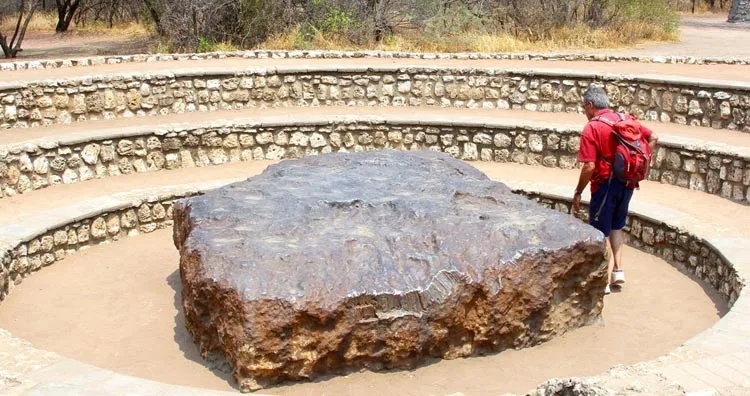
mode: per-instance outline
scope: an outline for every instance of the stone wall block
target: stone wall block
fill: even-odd
[[[121,229],[120,218],[117,214],[110,214],[106,216],[106,227],[107,233],[111,236],[118,235]]]
[[[469,143],[464,143],[463,148],[463,153],[461,157],[461,159],[469,161],[474,161],[478,159],[478,153],[477,146],[475,143],[467,142]]]
[[[151,208],[147,203],[143,203],[145,204],[142,204],[138,207],[137,216],[138,221],[142,223],[149,222],[152,220],[152,213]]]
[[[489,145],[493,144],[493,138],[489,135],[485,133],[476,133],[473,138],[473,142],[478,144]]]
[[[104,102],[103,93],[93,92],[85,97],[86,109],[86,113],[92,113],[96,114],[101,113],[104,109]]]
[[[132,111],[136,111],[140,109],[142,104],[142,97],[140,93],[136,91],[132,90],[125,94],[126,105],[128,109]]]
[[[521,149],[525,149],[527,146],[527,138],[526,136],[522,134],[518,134],[514,139],[514,143],[515,147]]]
[[[126,230],[135,228],[138,223],[138,218],[134,209],[129,209],[121,216],[121,226]]]
[[[132,141],[127,139],[122,139],[117,144],[117,154],[121,156],[131,156],[135,154],[135,146]]]
[[[533,134],[529,136],[529,147],[532,152],[539,153],[544,151],[544,148],[543,141],[542,137],[536,134]]]
[[[116,158],[116,153],[115,148],[113,145],[109,144],[105,144],[100,146],[100,158],[102,162],[106,163],[114,161]]]
[[[94,143],[90,143],[85,146],[81,152],[81,157],[84,162],[89,165],[94,165],[98,163],[99,159],[99,155],[101,150],[101,145]]]
[[[104,217],[97,217],[92,223],[90,232],[92,237],[96,240],[102,239],[106,237],[107,233],[107,225],[106,221]],[[79,240],[81,240],[81,236],[79,234]]]
[[[69,110],[72,114],[77,115],[81,115],[86,113],[87,109],[86,98],[84,94],[74,94],[69,106]],[[6,115],[7,117],[7,112]]]
[[[49,162],[46,156],[41,156],[36,158],[33,162],[33,166],[34,170],[35,173],[41,175],[46,175],[49,171]]]
[[[568,140],[567,144],[568,152],[577,154],[580,149],[580,137],[576,136],[571,136]]]

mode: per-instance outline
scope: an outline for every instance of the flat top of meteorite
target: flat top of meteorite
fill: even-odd
[[[360,295],[404,294],[415,290],[439,299],[454,277],[480,282],[487,270],[497,266],[510,265],[523,253],[566,248],[581,242],[602,242],[601,234],[571,217],[550,210],[511,192],[505,185],[491,180],[475,168],[442,153],[381,151],[375,152],[314,156],[273,165],[260,175],[177,203],[178,209],[188,208],[188,230],[183,249],[199,251],[205,276],[224,284],[243,294],[245,299],[283,299],[301,306],[310,301],[323,305]]]

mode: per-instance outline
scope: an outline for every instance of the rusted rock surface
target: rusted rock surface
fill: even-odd
[[[242,390],[253,390],[285,380],[296,380],[360,369],[412,368],[427,357],[453,358],[533,345],[571,328],[587,324],[599,317],[606,277],[604,240],[600,233],[573,218],[542,207],[516,194],[467,164],[440,153],[430,152],[381,152],[333,154],[278,163],[256,177],[174,204],[174,241],[181,254],[180,264],[186,325],[204,354],[224,353]]]

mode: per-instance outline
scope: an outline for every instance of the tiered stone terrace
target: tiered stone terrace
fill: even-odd
[[[719,323],[665,357],[589,379],[627,395],[636,380],[648,385],[651,394],[708,391],[731,396],[750,393],[750,331],[747,324],[750,305],[744,288],[750,266],[750,208],[750,84],[747,61],[685,58],[524,57],[465,55],[452,56],[369,53],[247,52],[204,56],[122,57],[3,64],[0,74],[0,134],[0,301],[26,276],[83,248],[171,226],[171,201],[248,176],[246,167],[272,160],[337,151],[433,149],[468,161],[505,163],[493,177],[547,205],[569,213],[582,118],[579,112],[580,93],[592,83],[603,83],[617,107],[640,116],[662,136],[649,182],[637,194],[628,228],[629,244],[656,255],[711,284],[733,307]],[[0,392],[11,394],[79,393],[116,394],[137,389],[140,394],[209,394],[217,392],[180,388],[116,374],[38,350],[0,329]],[[79,191],[97,192],[83,197]]]

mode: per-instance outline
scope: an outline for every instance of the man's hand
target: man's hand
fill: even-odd
[[[649,139],[648,143],[652,151],[654,151],[658,142],[659,139],[657,135],[653,133]]]
[[[576,213],[580,212],[581,194],[576,192],[573,198],[573,214],[578,214]]]
[[[580,212],[580,204],[582,192],[583,192],[592,177],[595,170],[595,162],[584,162],[582,169],[580,174],[579,181],[576,187],[573,199],[573,204],[574,214]]]

